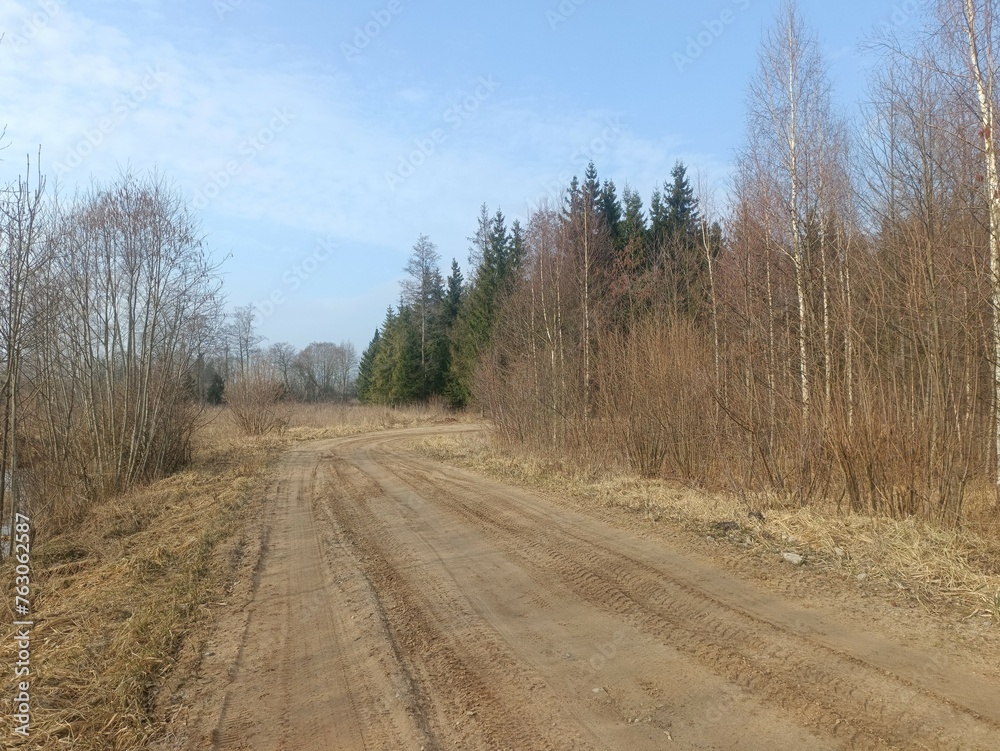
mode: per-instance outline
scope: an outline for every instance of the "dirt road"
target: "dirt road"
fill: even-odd
[[[992,665],[977,673],[947,645],[900,643],[870,632],[835,611],[789,600],[667,543],[548,498],[420,457],[405,446],[414,437],[462,427],[391,432],[301,445],[285,456],[265,520],[265,542],[244,609],[228,613],[205,660],[192,748],[308,751],[402,749],[622,749],[1000,749],[1000,689]]]

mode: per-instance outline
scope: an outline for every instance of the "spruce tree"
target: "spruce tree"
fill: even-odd
[[[610,179],[604,181],[599,197],[599,215],[603,224],[607,229],[613,246],[617,252],[624,246],[622,228],[622,207],[618,199],[614,182]]]
[[[583,183],[581,187],[582,198],[586,203],[586,207],[590,210],[591,214],[600,214],[600,202],[601,186],[594,161],[590,161],[586,170]]]
[[[370,403],[377,402],[373,388],[375,361],[378,354],[381,340],[380,330],[376,329],[373,338],[365,350],[359,363],[356,384],[356,388],[359,401],[363,403]]]
[[[444,321],[446,328],[450,330],[458,314],[464,293],[464,278],[460,267],[456,259],[452,259],[451,272],[446,281],[446,285],[444,305]]]
[[[707,263],[699,238],[700,219],[694,192],[687,178],[686,169],[682,162],[678,161],[671,172],[672,181],[666,195],[665,245],[668,277],[670,281],[671,301],[676,311],[694,318],[699,318],[704,314],[707,297]]]
[[[672,237],[676,238],[682,235],[694,235],[697,231],[699,220],[696,197],[686,175],[686,167],[678,160],[670,173],[673,180],[666,197],[666,230]]]
[[[373,358],[372,375],[368,389],[369,403],[390,404],[390,393],[397,354],[395,343],[397,338],[398,316],[393,308],[388,307],[385,320],[381,327],[381,336]]]
[[[473,280],[464,296],[452,333],[451,363],[446,395],[454,406],[466,406],[472,397],[473,377],[481,355],[490,344],[498,310],[518,273],[524,253],[523,233],[517,222],[508,233],[505,219],[500,209],[490,220],[484,206],[481,211],[476,235],[471,239],[473,244],[469,258],[480,258]]]

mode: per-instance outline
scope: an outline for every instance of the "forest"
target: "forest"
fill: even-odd
[[[693,181],[680,161],[646,205],[636,189],[600,179],[595,164],[566,187],[561,205],[539,205],[523,226],[483,207],[470,242],[471,279],[464,281],[457,261],[443,280],[436,247],[425,235],[414,245],[398,306],[391,308],[361,358],[357,392],[362,401],[395,405],[441,398],[457,408],[472,405],[493,421],[500,444],[569,462],[584,470],[612,466],[704,487],[728,488],[744,496],[767,494],[794,505],[824,499],[844,510],[961,523],[970,505],[995,514],[1000,476],[1000,185],[995,141],[997,32],[991,13],[971,1],[941,4],[926,19],[925,31],[906,44],[886,34],[870,43],[879,56],[857,119],[837,109],[819,40],[790,5],[763,36],[755,72],[748,83],[745,133],[725,201]]]

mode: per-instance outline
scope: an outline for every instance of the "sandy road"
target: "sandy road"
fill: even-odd
[[[228,620],[232,645],[217,650],[225,669],[202,690],[204,732],[191,748],[273,750],[530,749],[1000,749],[1000,684],[970,672],[938,646],[897,643],[828,612],[786,600],[666,544],[547,498],[419,457],[405,447],[408,439],[461,426],[391,432],[305,444],[289,452],[281,466],[264,526],[266,543],[257,566],[245,615]]]

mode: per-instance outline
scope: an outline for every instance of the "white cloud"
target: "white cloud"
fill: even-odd
[[[291,55],[281,47],[262,48],[231,34],[215,40],[159,37],[147,38],[59,3],[23,44],[0,43],[0,80],[9,145],[0,173],[9,180],[23,163],[12,154],[34,153],[40,144],[50,176],[56,164],[71,166],[61,176],[64,192],[92,177],[111,178],[125,163],[138,170],[156,167],[192,197],[215,185],[203,212],[209,233],[226,235],[241,250],[260,247],[256,236],[240,236],[241,226],[266,224],[279,236],[283,229],[336,237],[347,253],[353,245],[388,249],[399,257],[380,269],[353,257],[345,265],[363,287],[383,293],[418,234],[429,233],[445,257],[464,260],[479,204],[502,206],[509,217],[524,216],[526,206],[576,173],[581,177],[591,156],[603,177],[614,177],[622,189],[625,180],[645,195],[667,176],[683,144],[672,138],[643,138],[620,118],[618,131],[608,130],[617,113],[598,110],[574,111],[569,105],[521,99],[500,80],[493,89],[482,84],[490,75],[470,73],[464,88],[441,91],[407,73],[405,85],[380,85],[376,91],[359,89],[349,77],[358,71],[341,72]],[[393,191],[386,176],[438,129],[445,136]],[[21,29],[38,7],[29,1],[0,0],[0,28]],[[690,160],[714,173],[722,159],[693,154]],[[143,13],[160,14],[160,3],[147,0]],[[345,306],[326,299],[322,309],[340,313]],[[285,113],[284,124],[276,128],[276,113]]]

